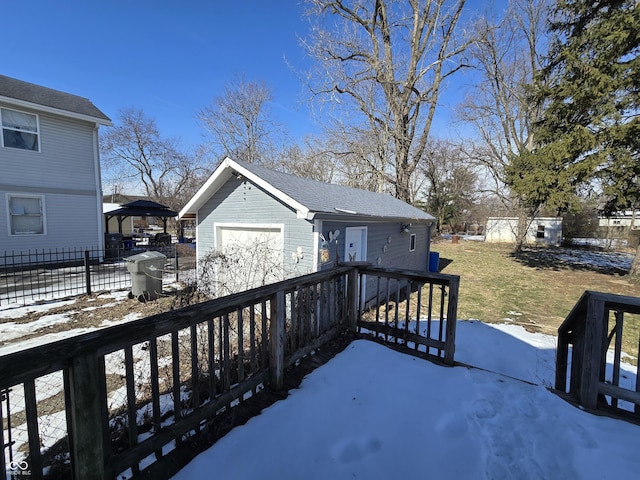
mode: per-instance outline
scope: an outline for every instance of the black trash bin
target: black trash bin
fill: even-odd
[[[105,233],[105,258],[118,258],[119,254],[122,247],[123,235],[120,233]]]

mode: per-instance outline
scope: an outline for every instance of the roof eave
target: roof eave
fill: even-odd
[[[17,106],[46,112],[89,122],[104,126],[113,126],[113,123],[108,119],[87,115],[47,106],[10,97],[0,95],[0,101]]]
[[[224,170],[222,163],[211,175],[180,211],[178,215],[179,218],[183,218],[188,215],[196,215],[198,210],[203,206],[206,201],[206,196],[209,191],[211,196],[220,187],[215,184],[217,183]]]
[[[355,219],[362,221],[383,222],[412,222],[430,225],[435,224],[435,217],[430,216],[422,218],[407,216],[384,216],[370,215],[353,212],[340,211],[338,212],[311,212],[306,218],[310,220],[317,218],[323,220],[328,219],[332,219],[340,221],[347,221]]]
[[[291,197],[285,194],[263,179],[240,165],[227,156],[205,183],[179,213],[179,218],[183,218],[190,214],[195,215],[200,208],[206,203],[231,176],[233,171],[265,190],[296,211],[298,218],[307,218],[310,213],[309,209]]]

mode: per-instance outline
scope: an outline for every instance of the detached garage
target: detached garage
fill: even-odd
[[[283,257],[284,245],[284,225],[256,224],[249,225],[233,223],[229,224],[221,223],[215,223],[215,231],[214,240],[215,248],[229,263],[228,268],[219,267],[218,283],[229,293],[240,290],[257,287],[266,284],[276,282],[283,279],[284,265]]]
[[[346,261],[364,261],[384,267],[428,271],[431,229],[435,217],[391,196],[307,179],[226,158],[178,215],[183,219],[194,219],[196,223],[196,245],[200,278],[216,284],[218,294],[241,290],[329,268]]]

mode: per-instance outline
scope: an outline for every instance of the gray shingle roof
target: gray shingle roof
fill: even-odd
[[[110,124],[110,119],[87,99],[82,97],[40,86],[26,82],[2,75],[0,75],[0,96],[48,107],[59,110],[94,118],[101,121],[100,123]]]
[[[344,213],[371,217],[430,221],[435,220],[433,216],[390,195],[384,194],[333,184],[317,181],[271,170],[257,165],[244,162],[236,161],[237,164],[242,166],[274,187],[306,207],[312,212],[323,214],[339,215]]]

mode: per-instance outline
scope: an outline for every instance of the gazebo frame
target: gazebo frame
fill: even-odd
[[[133,216],[139,216],[154,217],[162,219],[163,225],[163,232],[167,234],[167,222],[169,218],[177,217],[178,213],[170,209],[166,206],[152,201],[144,200],[137,200],[123,205],[122,204],[121,208],[105,213],[106,233],[109,233],[109,222],[111,218],[116,218],[118,222],[118,233],[122,234],[122,223],[125,218]]]

